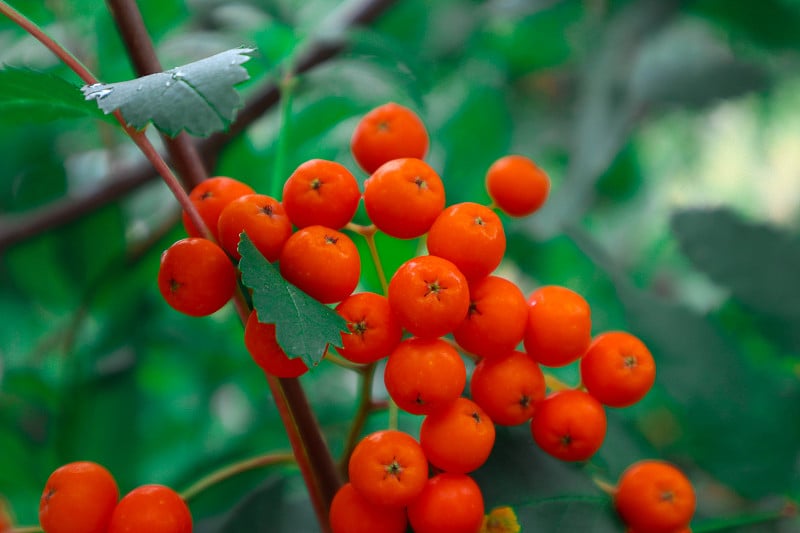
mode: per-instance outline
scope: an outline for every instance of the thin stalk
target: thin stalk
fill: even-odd
[[[18,526],[20,527],[15,527],[10,530],[10,533],[43,533],[42,527],[38,526]]]
[[[576,390],[580,388],[580,385],[575,387],[569,385],[553,375],[548,373],[544,374],[545,379],[545,383],[548,390],[555,392],[567,390]]]
[[[360,225],[353,223],[349,223],[345,228],[362,236],[365,240],[369,250],[370,255],[378,276],[382,289],[384,295],[388,295],[388,285],[387,278],[385,274],[377,247],[375,237],[378,230],[374,224],[367,226]]]
[[[350,456],[357,443],[369,415],[373,411],[374,405],[372,398],[372,389],[376,367],[376,363],[371,363],[360,372],[362,379],[361,383],[358,408],[351,423],[347,438],[345,444],[343,454],[340,460],[339,468],[343,476],[346,474]]]
[[[245,472],[259,468],[282,464],[289,464],[294,462],[294,456],[290,453],[273,453],[263,455],[234,463],[226,466],[201,478],[180,493],[182,498],[187,502],[214,485]]]
[[[286,162],[287,156],[294,95],[294,91],[297,84],[297,78],[289,71],[283,78],[279,84],[280,96],[280,116],[281,122],[278,140],[277,139],[276,155],[270,185],[270,196],[279,200],[282,194],[282,185],[286,179]]]

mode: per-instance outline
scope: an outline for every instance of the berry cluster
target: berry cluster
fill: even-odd
[[[109,471],[97,463],[82,461],[63,465],[54,471],[47,480],[40,502],[39,515],[40,525],[45,533],[137,533],[146,531],[150,533],[192,533],[192,516],[185,502],[174,490],[162,485],[143,485],[133,489],[120,500],[117,483]]]
[[[468,474],[486,462],[495,442],[495,424],[511,426],[529,423],[533,440],[545,452],[564,461],[588,461],[600,448],[606,435],[606,406],[618,408],[638,403],[655,382],[653,355],[636,336],[615,330],[592,337],[591,309],[584,297],[563,286],[542,286],[526,297],[513,282],[493,274],[505,256],[506,240],[501,214],[517,217],[533,214],[549,195],[550,179],[530,159],[517,155],[502,157],[487,169],[485,182],[492,205],[464,202],[447,206],[443,181],[424,159],[430,142],[425,126],[413,110],[391,103],[369,111],[358,123],[350,144],[356,163],[369,175],[361,191],[354,175],[340,163],[315,158],[300,165],[286,180],[281,200],[258,194],[243,183],[223,176],[209,179],[190,192],[190,199],[218,244],[205,238],[186,216],[183,222],[189,237],[174,244],[163,255],[157,283],[166,301],[178,310],[196,317],[213,313],[229,300],[235,291],[239,236],[245,231],[257,249],[271,262],[277,261],[282,277],[321,303],[334,305],[351,332],[343,335],[338,354],[352,363],[367,366],[385,358],[384,384],[394,404],[408,413],[425,416],[418,439],[392,429],[371,434],[358,443],[349,461],[349,480],[332,502],[330,521],[334,532],[405,531],[408,521],[416,532],[477,532],[484,518],[482,492]],[[659,508],[642,502],[664,471],[646,467],[624,475],[614,496],[620,516],[637,531],[657,531],[658,513],[669,514],[668,504],[681,505],[682,515],[663,532],[687,526],[694,509],[691,485],[677,487]],[[426,238],[427,253],[407,260],[391,276],[384,293],[356,292],[361,274],[361,258],[350,234],[372,235],[377,230],[397,239]],[[254,310],[246,323],[244,342],[257,365],[277,377],[297,377],[309,370],[301,359],[289,359],[276,341],[275,325],[260,322]],[[560,367],[578,362],[582,384],[570,388],[544,374],[542,367]],[[371,227],[352,223],[362,198]],[[469,381],[462,354],[478,361]]]

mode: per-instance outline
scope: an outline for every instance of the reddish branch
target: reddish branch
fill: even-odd
[[[35,209],[19,214],[0,216],[0,250],[77,219],[99,208],[124,196],[140,186],[158,177],[147,161],[115,173],[102,181],[103,185],[90,194],[74,199],[60,199]],[[228,131],[194,142],[207,168],[212,168],[222,150],[257,119],[276,105],[279,100],[279,89],[274,83],[270,83],[257,92],[240,111],[237,118]],[[397,0],[365,0],[353,8],[342,21],[343,31],[353,27],[370,23],[393,4]],[[346,47],[343,41],[328,41],[311,47],[297,61],[294,72],[299,73],[307,71],[339,54]],[[167,158],[168,163],[177,165],[171,158]]]

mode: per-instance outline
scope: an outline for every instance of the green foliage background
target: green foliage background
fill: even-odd
[[[389,100],[417,109],[432,134],[429,161],[446,181],[448,202],[488,201],[482,178],[491,161],[510,152],[531,156],[552,176],[553,189],[549,205],[528,220],[505,220],[509,246],[501,272],[528,291],[540,284],[564,284],[582,293],[593,307],[594,332],[622,328],[641,336],[658,360],[655,389],[637,407],[609,411],[609,436],[599,454],[587,465],[561,464],[535,449],[526,427],[499,430],[495,453],[476,475],[488,505],[514,505],[525,531],[622,531],[607,499],[591,482],[592,475],[612,481],[636,459],[663,457],[684,467],[699,491],[694,531],[800,531],[797,518],[778,518],[787,503],[800,499],[800,271],[798,146],[800,4],[792,0],[662,0],[538,1],[405,0],[397,2],[373,25],[348,32],[346,52],[299,77],[287,128],[275,108],[225,147],[212,173],[233,176],[266,193],[302,161],[317,157],[337,160],[359,174],[347,142],[360,114]],[[160,252],[183,235],[176,204],[163,185],[154,181],[69,223],[1,249],[0,273],[0,490],[22,524],[35,524],[40,492],[51,470],[71,460],[93,459],[113,471],[123,492],[143,483],[163,483],[180,489],[219,466],[289,446],[263,378],[243,347],[241,325],[230,307],[204,320],[178,315],[163,302],[154,284]],[[121,133],[73,100],[60,82],[46,87],[54,105],[30,109],[25,98],[40,99],[43,88],[10,69],[0,80],[0,231],[12,231],[21,217],[102,187],[139,156]],[[138,2],[165,67],[177,65],[241,45],[258,47],[242,91],[246,100],[330,28],[328,17],[349,6],[332,0],[216,1],[145,0]],[[199,531],[316,531],[301,480],[293,467],[249,472],[212,488],[191,503]],[[83,59],[107,83],[134,77],[106,6],[90,0],[14,3]],[[356,376],[325,363],[301,379],[334,453],[340,452],[357,399]],[[0,64],[43,71],[78,85],[76,77],[9,21],[0,18]],[[419,243],[383,239],[378,243],[389,271],[418,250]],[[366,268],[362,287],[377,290],[376,274]],[[400,427],[415,432],[421,420],[403,416]],[[385,414],[370,418],[369,430],[386,426]],[[557,373],[575,383],[575,367]]]

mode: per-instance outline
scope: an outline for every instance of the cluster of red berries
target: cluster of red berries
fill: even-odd
[[[39,517],[41,527],[45,533],[192,533],[192,517],[188,507],[180,495],[168,487],[161,485],[145,485],[137,487],[120,499],[117,483],[109,471],[97,463],[82,461],[63,465],[54,471],[47,480],[40,500]]]
[[[333,303],[350,328],[337,352],[352,363],[369,365],[386,358],[384,382],[391,399],[404,411],[425,416],[418,441],[403,432],[388,430],[366,436],[356,447],[349,463],[349,481],[334,498],[330,519],[334,533],[370,531],[404,531],[408,520],[416,532],[476,532],[481,526],[484,510],[480,489],[468,475],[487,460],[495,441],[495,424],[512,426],[529,422],[533,439],[545,453],[566,461],[587,461],[601,448],[606,432],[605,406],[624,407],[638,402],[655,382],[653,355],[637,337],[621,331],[606,332],[591,338],[591,307],[580,294],[561,286],[542,286],[526,297],[513,282],[493,274],[505,255],[506,239],[502,221],[495,208],[510,216],[527,216],[541,207],[549,194],[550,180],[530,159],[515,154],[498,159],[486,172],[486,185],[492,206],[466,202],[447,206],[441,176],[424,160],[430,139],[423,123],[413,111],[393,103],[369,111],[358,123],[350,143],[354,159],[369,176],[361,191],[354,175],[340,163],[318,159],[303,162],[286,180],[281,201],[255,192],[247,185],[225,176],[209,179],[190,192],[190,198],[218,245],[205,238],[186,215],[183,222],[190,237],[177,242],[163,254],[157,282],[166,301],[180,311],[197,317],[215,312],[231,298],[236,287],[237,245],[243,231],[269,262],[277,261],[282,277],[325,305]],[[400,240],[426,236],[427,254],[409,259],[392,274],[385,294],[356,291],[361,275],[360,253],[349,235],[378,231]],[[621,517],[636,530],[655,531],[653,514],[678,515],[676,499],[659,496],[650,507],[640,505],[645,494],[663,489],[646,467],[635,482],[621,483],[615,497]],[[303,360],[288,358],[276,341],[275,325],[262,323],[253,311],[246,325],[244,343],[258,366],[277,377],[297,377],[309,370]],[[542,367],[562,367],[580,361],[581,386],[549,388]],[[688,525],[695,508],[690,486],[669,493],[680,494],[683,513],[670,532]],[[362,199],[372,227],[357,226],[351,222]],[[469,398],[461,397],[467,387],[467,370],[459,350],[478,360],[468,384]]]

